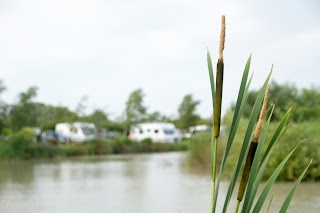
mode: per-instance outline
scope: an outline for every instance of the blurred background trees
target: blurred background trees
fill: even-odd
[[[293,84],[288,83],[280,84],[272,80],[270,87],[269,103],[274,103],[276,107],[274,112],[273,119],[275,121],[277,121],[282,118],[282,117],[291,106],[292,108],[290,119],[295,122],[300,122],[314,120],[320,117],[320,92],[319,88],[313,87],[309,88],[305,88],[299,89]],[[245,117],[249,118],[251,110],[254,104],[255,98],[257,96],[258,90],[253,90],[249,92],[247,104],[245,108],[244,115]]]
[[[26,127],[39,127],[43,130],[47,130],[54,129],[56,123],[81,121],[93,123],[99,128],[118,131],[124,134],[128,132],[130,125],[142,122],[173,122],[179,129],[187,130],[191,127],[199,124],[212,125],[212,118],[204,118],[199,115],[197,108],[201,102],[191,94],[186,94],[177,108],[176,115],[165,115],[158,111],[150,111],[144,102],[145,94],[141,88],[135,90],[130,93],[124,107],[123,116],[116,120],[111,120],[107,112],[97,108],[90,113],[85,113],[86,109],[85,99],[81,99],[76,109],[72,110],[64,106],[55,106],[37,102],[35,101],[38,93],[38,88],[33,86],[18,94],[16,103],[11,104],[7,103],[0,99],[0,133],[5,135],[10,132],[14,132]],[[273,81],[270,87],[270,99],[269,104],[274,103],[276,106],[272,121],[278,121],[291,106],[292,108],[291,121],[295,123],[314,121],[320,118],[320,92],[319,88],[314,87],[298,89],[294,84],[287,83],[281,84]],[[244,117],[249,118],[258,90],[250,90],[247,105],[245,108]],[[6,90],[4,83],[0,79],[0,97]],[[231,105],[228,111],[233,111],[233,105]],[[224,115],[227,120],[228,112]]]

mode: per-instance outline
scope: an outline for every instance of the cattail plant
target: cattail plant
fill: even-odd
[[[257,96],[253,107],[251,113],[246,131],[237,161],[228,188],[223,204],[222,212],[226,213],[238,178],[245,160],[244,170],[242,170],[242,176],[237,198],[237,203],[236,212],[239,210],[240,204],[243,200],[242,213],[252,212],[256,213],[260,212],[265,202],[270,189],[286,163],[290,157],[302,142],[298,143],[294,149],[287,155],[273,172],[269,178],[260,195],[257,197],[257,191],[269,159],[273,151],[275,143],[280,140],[282,136],[288,128],[288,121],[291,110],[290,108],[283,117],[275,131],[271,134],[272,136],[263,154],[263,148],[269,128],[273,111],[275,106],[271,105],[271,111],[262,128],[262,124],[265,116],[268,96],[268,86],[272,72],[272,68]],[[219,189],[222,173],[224,170],[229,153],[234,141],[235,136],[237,132],[241,116],[243,113],[245,104],[247,100],[252,77],[248,79],[251,61],[251,54],[247,62],[242,77],[229,133],[218,173],[216,173],[217,152],[218,140],[220,132],[221,112],[223,77],[224,68],[223,53],[225,42],[225,17],[222,15],[222,22],[220,38],[220,44],[216,75],[216,85],[215,83],[211,59],[209,51],[207,53],[207,59],[212,95],[214,116],[213,120],[214,126],[212,131],[211,144],[212,187],[211,213],[216,212],[216,206],[219,194]],[[297,180],[284,202],[280,210],[281,213],[286,212],[295,191],[311,163],[312,159],[309,164]]]
[[[214,120],[213,129],[213,136],[214,140],[211,144],[212,156],[212,196],[214,196],[215,192],[216,171],[217,157],[217,153],[218,139],[220,134],[221,112],[222,101],[223,79],[224,66],[223,57],[223,53],[225,42],[225,16],[222,16],[221,23],[220,43],[219,48],[219,56],[217,64],[216,73],[217,78],[216,83],[216,87],[214,90],[214,83],[212,69],[211,59],[209,53],[208,56],[208,63],[210,60],[209,71],[212,91],[213,103]]]
[[[266,114],[268,97],[269,91],[269,86],[268,86],[264,96],[263,104],[260,112],[259,119],[257,123],[252,142],[251,142],[244,167],[239,187],[239,189],[237,197],[238,202],[237,203],[236,212],[238,212],[238,209],[241,201],[242,201],[247,184],[249,175],[251,170],[251,168],[256,151],[258,144],[258,140],[261,133],[262,126],[265,115]]]

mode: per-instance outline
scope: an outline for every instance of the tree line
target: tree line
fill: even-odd
[[[109,119],[109,114],[98,108],[88,115],[83,113],[84,105],[80,102],[76,110],[71,110],[67,107],[63,106],[57,106],[41,103],[35,101],[38,91],[37,87],[33,86],[18,94],[18,99],[13,105],[0,100],[0,134],[5,135],[15,132],[25,127],[39,127],[43,130],[54,129],[56,123],[65,122],[73,122],[77,121],[94,123],[99,128],[104,128],[121,132],[126,133],[133,124],[144,122],[171,122],[175,124],[177,128],[188,130],[189,127],[199,124],[203,124],[212,125],[212,118],[202,118],[197,112],[200,101],[195,99],[192,94],[188,94],[183,97],[177,109],[177,116],[175,117],[165,115],[158,111],[150,112],[144,103],[145,94],[142,89],[136,89],[130,93],[126,102],[121,119],[115,120]],[[274,103],[277,106],[273,116],[273,120],[278,120],[291,107],[293,108],[291,120],[295,122],[301,122],[318,119],[320,115],[320,92],[319,88],[314,87],[299,89],[293,84],[288,83],[280,84],[274,81],[270,85],[270,103]],[[249,92],[247,104],[245,108],[244,116],[249,117],[258,90],[253,90]],[[0,95],[7,90],[2,80],[0,81]],[[228,110],[233,110],[233,104]]]
[[[0,133],[3,135],[7,135],[13,132],[15,132],[25,127],[39,127],[43,130],[55,129],[55,123],[68,122],[73,122],[77,121],[94,123],[99,128],[104,128],[125,133],[128,131],[130,126],[142,122],[174,122],[179,128],[186,129],[201,122],[210,123],[210,119],[202,119],[196,112],[200,101],[194,99],[192,94],[188,94],[183,98],[178,110],[178,118],[173,118],[163,114],[158,111],[153,112],[149,112],[147,108],[144,104],[144,99],[145,95],[142,89],[137,89],[131,92],[127,100],[123,111],[123,115],[120,119],[114,120],[109,119],[109,114],[100,109],[95,109],[91,114],[86,114],[83,112],[85,107],[83,103],[84,100],[80,101],[76,110],[72,110],[64,106],[55,106],[35,101],[39,89],[33,86],[18,94],[18,99],[13,105],[0,100]],[[4,83],[0,79],[0,95],[4,93],[6,90]]]

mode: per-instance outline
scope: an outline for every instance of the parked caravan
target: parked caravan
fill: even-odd
[[[61,134],[65,137],[69,138],[71,141],[72,142],[82,142],[94,139],[96,136],[97,130],[94,124],[92,123],[88,123],[76,122],[72,124],[66,123],[60,123],[56,124],[55,129],[57,132]]]
[[[128,137],[129,139],[137,141],[140,141],[144,139],[149,138],[154,142],[168,142],[170,143],[177,142],[181,141],[181,136],[175,127],[174,124],[170,123],[142,123],[136,125],[131,128]]]

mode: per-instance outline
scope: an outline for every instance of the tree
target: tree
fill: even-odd
[[[78,120],[78,116],[77,113],[70,111],[67,107],[46,105],[37,102],[36,106],[38,118],[37,121],[37,126],[39,126],[44,130],[53,130],[55,127],[56,123],[69,122],[73,122]]]
[[[76,109],[76,113],[80,116],[84,116],[85,114],[85,112],[87,108],[87,103],[89,99],[89,96],[85,95],[86,96],[83,96],[77,105]]]
[[[299,89],[293,84],[286,83],[282,84],[277,83],[273,80],[270,85],[269,99],[269,103],[274,103],[276,107],[273,115],[273,120],[278,120],[282,118],[282,117],[291,106],[293,109],[291,113],[291,120],[296,122],[300,122],[315,119],[320,117],[320,90],[316,88],[305,89]],[[251,110],[253,106],[258,93],[257,89],[249,92],[247,104],[244,108],[244,116],[249,118]]]
[[[5,128],[7,119],[6,120],[8,113],[8,109],[9,109],[7,104],[1,100],[0,101],[0,133],[2,133],[2,130]],[[4,84],[2,80],[0,80],[0,95],[6,90],[6,86],[5,88]]]
[[[37,92],[38,88],[36,87],[31,87],[25,92],[23,92],[19,94],[19,100],[17,104],[13,105],[11,109],[10,114],[12,129],[15,131],[27,126],[31,127],[37,125],[37,116],[35,104],[32,100],[37,96]]]
[[[125,117],[126,121],[129,125],[137,123],[142,122],[146,119],[147,111],[146,107],[143,104],[144,93],[143,93],[142,89],[139,89],[135,90],[130,94],[128,99],[126,103],[125,113]]]
[[[196,114],[196,109],[197,107],[200,103],[200,101],[196,100],[194,100],[192,95],[190,94],[189,94],[185,96],[184,97],[178,109],[179,117],[177,121],[177,127],[181,128],[186,129],[197,124],[197,123],[200,118],[200,116]]]
[[[82,118],[81,120],[87,122],[93,123],[98,127],[105,127],[107,126],[108,118],[107,114],[101,110],[98,110],[98,109],[89,115]]]
[[[156,111],[155,112],[148,114],[147,119],[148,122],[168,122],[170,119],[166,116],[161,114],[160,112]]]

